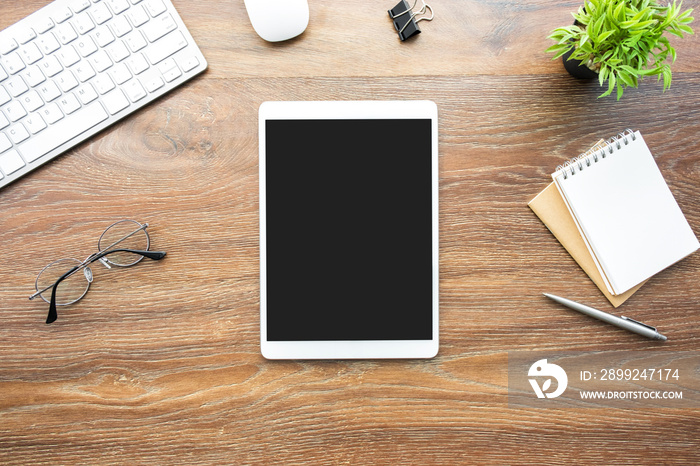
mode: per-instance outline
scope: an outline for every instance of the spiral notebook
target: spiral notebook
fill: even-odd
[[[652,155],[640,133],[628,130],[559,167],[551,176],[588,249],[608,291],[613,295],[620,295],[697,250],[700,245],[659,170]]]
[[[528,203],[528,205],[576,262],[614,307],[619,307],[628,299],[642,286],[644,282],[619,295],[613,295],[609,292],[597,267],[566,205],[553,181],[547,187]]]

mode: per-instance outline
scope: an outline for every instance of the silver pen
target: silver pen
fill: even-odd
[[[668,338],[659,333],[656,328],[624,316],[619,317],[576,302],[571,300],[550,294],[544,293],[545,296],[565,306],[594,318],[611,324],[624,329],[652,339],[661,340],[665,341]]]

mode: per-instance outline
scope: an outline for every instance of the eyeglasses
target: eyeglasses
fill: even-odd
[[[80,300],[86,295],[93,280],[93,273],[89,266],[97,260],[110,270],[112,266],[123,267],[129,267],[135,265],[145,257],[154,260],[159,260],[166,256],[166,252],[156,251],[149,251],[150,245],[150,238],[146,230],[148,224],[142,224],[133,220],[121,220],[110,225],[98,239],[98,252],[92,254],[82,261],[70,258],[57,260],[44,267],[37,276],[35,283],[36,292],[29,297],[30,301],[39,296],[50,305],[46,323],[50,324],[57,319],[57,306],[64,306],[72,304]],[[46,297],[51,289],[50,298]]]

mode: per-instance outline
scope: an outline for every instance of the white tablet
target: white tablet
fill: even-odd
[[[436,104],[428,101],[348,101],[340,102],[264,102],[259,111],[261,323],[261,353],[269,359],[431,358],[437,354],[439,345],[438,206],[438,129]]]

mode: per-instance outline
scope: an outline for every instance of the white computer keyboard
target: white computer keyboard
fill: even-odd
[[[0,188],[8,184],[177,86],[207,68],[207,62],[169,0],[56,0],[0,32]]]

